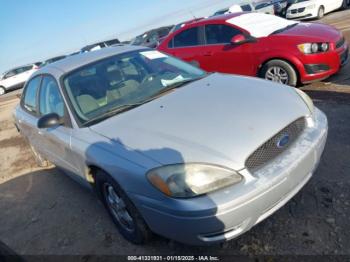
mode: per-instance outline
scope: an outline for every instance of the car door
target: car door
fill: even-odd
[[[205,67],[203,67],[206,71],[213,72],[232,73],[246,75],[254,75],[254,66],[252,62],[252,43],[247,43],[236,45],[231,44],[232,37],[239,34],[244,34],[239,29],[225,24],[207,24],[204,29],[205,35],[205,44],[202,48],[204,53],[204,61]]]
[[[191,28],[185,29],[183,31],[179,31],[171,40],[168,44],[168,47],[166,52],[176,57],[200,67],[204,68],[205,66],[203,63],[203,55],[201,35],[201,27],[196,26]]]
[[[16,74],[17,84],[20,85],[26,82],[31,75],[31,69],[34,67],[31,65],[27,66],[26,66],[16,69]]]
[[[10,70],[12,71],[7,72],[3,77],[1,85],[5,87],[6,89],[10,89],[16,87],[17,83],[18,85],[17,80],[16,71],[14,70]]]
[[[70,144],[72,129],[70,119],[68,115],[63,97],[61,93],[57,82],[54,77],[44,74],[39,94],[39,115],[42,116],[52,113],[56,113],[59,117],[63,119],[64,123],[58,126],[47,128],[38,129],[39,136],[38,140],[42,146],[41,151],[46,158],[57,166],[70,173],[78,174],[79,170],[74,163],[76,158],[72,152]]]

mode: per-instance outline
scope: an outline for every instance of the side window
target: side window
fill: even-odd
[[[241,33],[239,30],[233,27],[227,25],[221,24],[214,24],[212,25],[207,25],[205,26],[206,44],[210,45],[211,44],[227,44],[231,42],[231,38],[236,35]]]
[[[200,44],[199,33],[199,29],[198,27],[194,27],[187,30],[183,31],[175,36],[173,40],[173,45],[175,48],[177,47],[196,46]]]
[[[16,74],[15,70],[12,70],[10,71],[4,75],[4,79],[11,77],[16,75]]]
[[[64,115],[64,103],[56,81],[53,77],[49,76],[44,76],[41,87],[40,91],[39,100],[39,105],[40,113],[41,115],[45,115],[51,113],[56,113],[61,117],[65,116]]]
[[[37,113],[37,99],[36,101],[37,96],[37,92],[40,85],[41,79],[40,75],[30,80],[26,87],[23,100],[23,105],[25,108],[27,110],[34,113]]]
[[[246,5],[241,5],[241,7],[242,11],[246,12],[247,11],[252,11],[252,9],[250,5],[248,4]]]
[[[18,74],[31,70],[33,66],[26,66],[24,67],[23,67],[16,69],[16,74]]]

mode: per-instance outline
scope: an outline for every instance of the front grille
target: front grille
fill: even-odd
[[[336,43],[336,49],[337,49],[343,46],[345,42],[345,38],[343,37],[338,41]]]
[[[298,13],[303,13],[305,10],[305,8],[299,8],[298,11]]]
[[[293,14],[296,14],[297,13],[297,9],[295,9],[291,10],[292,15]]]
[[[267,141],[249,156],[245,163],[246,168],[251,172],[253,172],[260,168],[267,163],[272,160],[288,148],[300,135],[306,126],[306,122],[304,117],[302,117],[293,122],[279,132]],[[281,139],[284,135],[289,135],[289,140],[287,144],[282,147],[278,145]]]

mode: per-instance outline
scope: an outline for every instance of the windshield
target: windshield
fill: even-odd
[[[205,72],[184,62],[154,50],[143,50],[125,53],[104,59],[93,64],[85,66],[68,74],[63,81],[65,90],[76,115],[81,125],[89,125],[121,112],[155,99],[169,90],[180,87],[184,84],[206,76]]]

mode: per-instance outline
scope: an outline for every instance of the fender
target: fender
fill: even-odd
[[[304,73],[304,66],[302,62],[291,53],[288,53],[284,50],[277,50],[275,51],[266,53],[262,53],[259,62],[258,66],[256,70],[256,74],[258,75],[260,70],[263,65],[264,64],[269,61],[275,59],[279,59],[284,60],[290,63],[296,69],[299,74],[300,75],[303,71]]]

